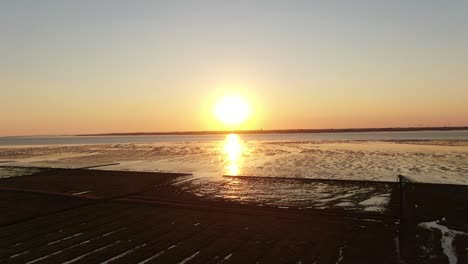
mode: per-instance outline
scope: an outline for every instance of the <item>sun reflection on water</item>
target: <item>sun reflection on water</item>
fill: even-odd
[[[224,142],[224,151],[227,157],[227,165],[225,166],[226,174],[229,175],[235,176],[239,175],[240,171],[240,165],[243,148],[243,146],[240,139],[238,135],[234,134],[228,134]]]

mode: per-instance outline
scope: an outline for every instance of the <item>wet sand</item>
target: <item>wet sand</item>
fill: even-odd
[[[355,180],[397,181],[397,175],[401,174],[421,182],[468,184],[468,141],[304,141],[245,141],[240,138],[235,142],[224,141],[202,142],[160,142],[144,144],[120,144],[52,146],[18,147],[0,147],[0,161],[10,161],[1,164],[8,165],[71,168],[87,167],[107,163],[120,163],[113,166],[104,167],[100,169],[166,172],[184,172],[218,178],[224,174],[231,174],[274,177],[316,178]]]
[[[383,211],[350,210],[325,205],[306,208],[284,201],[289,206],[250,202],[196,195],[196,178],[189,175],[160,173],[125,172],[76,169],[41,169],[30,175],[0,179],[0,262],[5,263],[230,263],[400,263],[401,259],[408,263],[448,263],[449,259],[463,263],[467,262],[468,225],[467,186],[406,183],[402,185],[395,183],[388,186],[390,195]],[[329,194],[361,184],[334,182],[335,189],[327,189]],[[358,204],[363,198],[360,194],[345,198]],[[372,183],[362,183],[361,188],[372,187]],[[380,190],[382,186],[375,183],[372,190]],[[255,182],[255,179],[241,179],[238,181]],[[264,182],[254,188],[263,189]],[[451,235],[454,240],[446,241]]]

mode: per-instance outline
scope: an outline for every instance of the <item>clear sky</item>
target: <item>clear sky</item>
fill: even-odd
[[[240,129],[272,129],[468,125],[468,1],[254,1],[188,1],[177,0],[157,1],[39,1],[0,1],[0,135],[22,135],[152,131],[210,130],[224,128],[213,118],[212,109],[218,97],[227,94],[237,94],[249,101],[252,107],[252,116]]]

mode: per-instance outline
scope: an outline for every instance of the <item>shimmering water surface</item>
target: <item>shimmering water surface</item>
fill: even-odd
[[[340,184],[281,179],[281,177],[304,179],[330,179],[396,182],[398,175],[403,175],[415,181],[424,182],[468,184],[468,131],[444,132],[427,132],[362,133],[250,135],[183,136],[131,137],[83,137],[3,138],[0,147],[0,165],[78,168],[114,163],[114,165],[97,167],[102,170],[120,170],[191,173],[193,179],[176,187],[195,196],[212,200],[225,199],[243,203],[255,203],[267,206],[311,208],[340,207],[349,210],[384,211],[388,204],[391,188],[384,184],[364,185],[348,183]],[[13,177],[35,172],[12,168],[0,168],[0,177]],[[260,181],[227,177],[222,175],[261,176]]]
[[[209,176],[216,178],[226,175],[249,175],[273,177],[352,179],[386,181],[395,181],[400,173],[417,181],[429,182],[468,183],[468,131],[459,131],[439,132],[423,131],[419,132],[351,133],[323,134],[230,135],[201,136],[113,137],[103,137],[37,138],[24,142],[24,137],[14,146],[0,146],[0,164],[7,165],[67,167],[84,167],[109,163],[119,163],[118,165],[102,167],[101,169],[176,172],[192,173],[199,176]],[[143,143],[137,141],[153,138],[155,142]],[[39,145],[47,141],[55,141],[50,145]],[[105,145],[106,141],[119,142]]]
[[[294,141],[336,140],[468,140],[468,131],[417,131],[413,132],[363,132],[341,133],[301,133],[261,134],[246,134],[242,135],[242,140],[271,141],[283,140]],[[173,142],[190,142],[213,141],[219,141],[225,139],[224,135],[150,135],[146,136],[37,136],[5,137],[0,137],[0,146],[38,145],[53,145],[76,144],[113,144],[136,143]]]

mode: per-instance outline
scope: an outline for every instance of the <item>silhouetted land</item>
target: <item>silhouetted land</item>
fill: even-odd
[[[295,129],[273,130],[235,130],[213,131],[184,131],[162,132],[139,132],[117,133],[86,134],[81,134],[77,136],[116,136],[161,135],[208,135],[229,134],[234,132],[237,134],[280,134],[303,133],[339,133],[362,132],[402,132],[425,131],[447,131],[468,130],[468,126],[463,126],[461,127],[406,127],[384,128],[357,128],[335,129]]]
[[[44,169],[32,175],[0,179],[0,263],[243,263],[448,263],[440,242],[446,235],[437,230],[429,230],[419,227],[418,223],[442,219],[440,223],[454,230],[468,231],[466,186],[413,183],[409,182],[381,183],[354,183],[336,182],[332,184],[392,185],[392,193],[387,210],[380,213],[326,209],[284,209],[244,204],[232,201],[211,201],[182,190],[177,185],[183,181],[190,181],[190,175],[159,173],[87,170],[83,169]],[[460,264],[467,262],[468,256],[465,249],[468,245],[468,237],[459,234],[452,243]]]

